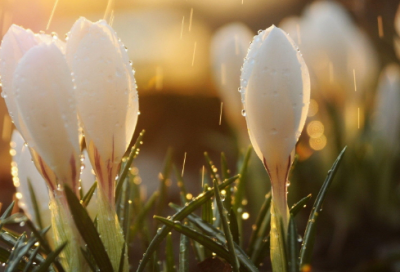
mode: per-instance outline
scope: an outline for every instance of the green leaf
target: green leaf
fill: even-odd
[[[81,247],[81,250],[82,254],[84,257],[92,272],[97,272],[98,270],[97,265],[96,265],[92,255],[87,251],[85,250]]]
[[[5,211],[0,217],[0,230],[2,229],[3,225],[3,220],[10,216],[12,211],[15,204],[14,200],[8,207]]]
[[[235,243],[239,244],[240,242],[240,235],[239,231],[238,222],[236,215],[236,214],[231,207],[229,215],[230,226],[230,230],[232,234],[233,240]]]
[[[125,258],[124,260],[125,250],[127,249],[127,245],[124,243],[121,251],[121,255],[120,260],[119,267],[118,271],[121,272],[125,271],[124,270],[124,262]]]
[[[192,199],[192,201],[188,203],[188,205],[183,208],[172,216],[172,220],[182,220],[191,213],[195,210],[200,207],[208,200],[214,195],[214,191],[211,190],[201,194],[196,198]],[[150,259],[153,252],[157,249],[159,245],[166,236],[170,231],[171,227],[164,226],[159,229],[147,248],[142,260],[139,264],[139,266],[137,269],[138,272],[143,271],[147,263]],[[237,175],[221,183],[218,188],[222,189],[228,186],[234,182],[241,175]]]
[[[148,214],[151,209],[154,205],[159,195],[159,192],[157,191],[153,193],[153,194],[149,199],[137,216],[132,226],[131,227],[130,233],[130,237],[133,238],[135,237],[137,233],[142,227],[144,220]]]
[[[128,173],[133,161],[136,157],[138,155],[138,151],[139,147],[142,143],[143,135],[144,137],[145,130],[142,130],[142,131],[139,135],[134,145],[131,149],[131,151],[121,172],[117,181],[117,183],[115,195],[115,199],[116,203],[118,203],[120,199],[122,191],[122,186]]]
[[[227,242],[229,253],[231,254],[233,261],[231,264],[233,268],[233,271],[238,272],[239,272],[239,268],[240,266],[236,253],[233,240],[232,234],[229,227],[227,215],[222,202],[219,189],[218,187],[217,180],[214,179],[213,182],[214,184],[215,198],[217,205],[219,213],[220,214],[223,228]]]
[[[221,156],[221,170],[223,179],[225,180],[229,178],[229,171],[226,157],[224,153],[222,151]],[[232,200],[231,191],[231,187],[229,186],[225,191],[225,198],[224,205],[227,211],[229,211],[231,210]]]
[[[255,244],[258,237],[262,236],[264,235],[260,234],[260,229],[262,232],[261,226],[264,221],[266,216],[269,211],[271,202],[271,195],[269,192],[265,197],[265,199],[257,216],[256,222],[250,237],[249,247],[248,251],[249,255],[252,255],[254,251]]]
[[[61,252],[64,249],[68,242],[65,242],[59,246],[56,250],[50,253],[45,260],[38,268],[33,271],[35,272],[47,272],[49,268]]]
[[[242,163],[240,169],[239,174],[240,172],[240,177],[237,186],[237,190],[235,194],[233,208],[234,206],[234,211],[236,211],[236,213],[241,206],[242,208],[242,202],[245,192],[244,194],[245,188],[245,175],[247,171],[248,165],[251,155],[252,148],[253,147],[249,146],[246,152]],[[238,218],[241,218],[241,214],[238,214]]]
[[[20,263],[23,261],[24,256],[28,253],[32,246],[36,243],[36,239],[30,239],[28,243],[23,245],[19,247],[16,245],[14,250],[13,253],[15,252],[15,255],[11,256],[10,254],[10,261],[5,271],[6,272],[11,271],[15,271]]]
[[[84,196],[82,199],[82,205],[83,207],[87,207],[88,206],[93,195],[97,187],[97,181],[95,181],[88,191]]]
[[[29,257],[29,262],[26,264],[24,269],[23,272],[27,272],[32,270],[31,268],[33,263],[35,260],[36,256],[38,253],[40,249],[40,246],[38,246]]]
[[[310,193],[309,195],[303,198],[295,204],[290,208],[290,213],[294,216],[298,215],[297,214],[311,198],[312,196]]]
[[[28,183],[29,193],[31,197],[32,204],[34,211],[36,221],[39,228],[42,229],[44,227],[42,223],[41,215],[38,204],[35,192],[34,191],[30,180],[29,178],[27,179]]]
[[[80,203],[78,199],[72,190],[67,186],[65,186],[65,193],[70,210],[76,226],[83,239],[86,243],[88,248],[96,263],[100,271],[108,272],[112,272],[113,268],[111,262],[103,244],[95,227],[91,219],[86,210]]]
[[[299,272],[298,260],[298,248],[297,243],[298,245],[297,236],[298,236],[297,229],[293,214],[290,214],[289,224],[288,233],[288,252],[289,258],[288,256],[289,264],[289,271],[292,272]]]
[[[221,180],[218,174],[217,173],[217,169],[209,156],[207,152],[204,152],[204,156],[207,163],[207,169],[209,173],[212,180],[216,179],[216,180],[220,181]]]
[[[345,147],[341,152],[334,163],[332,167],[328,172],[327,176],[319,192],[312,208],[306,228],[300,252],[300,269],[305,265],[310,263],[313,249],[316,232],[316,224],[318,217],[320,211],[325,197],[328,189],[333,179],[347,147]]]
[[[167,272],[175,272],[174,263],[173,245],[172,240],[172,235],[170,232],[167,236],[166,243],[166,260]]]
[[[161,172],[159,177],[160,181],[160,185],[159,190],[160,193],[156,208],[156,214],[163,214],[164,209],[166,205],[167,197],[168,185],[167,183],[171,173],[172,165],[172,153],[173,153],[171,148],[169,148],[166,155],[164,162],[163,172],[162,173]]]
[[[182,234],[180,235],[179,258],[179,272],[188,272],[189,270],[189,253],[188,248],[189,242],[188,237]]]
[[[214,237],[222,244],[226,244],[227,241],[224,234],[218,229],[214,226],[204,221],[199,217],[193,214],[190,214],[187,219],[191,222],[198,227],[198,229],[205,233],[209,236]],[[241,264],[242,262],[242,267],[246,267],[247,270],[252,271],[258,271],[257,267],[253,264],[249,257],[246,254],[242,248],[236,243],[234,243],[236,253],[240,262]],[[174,209],[180,209],[180,207],[174,204],[170,204],[170,206],[174,208]]]

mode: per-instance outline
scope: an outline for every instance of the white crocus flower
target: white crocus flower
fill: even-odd
[[[223,105],[224,112],[230,125],[235,129],[239,136],[245,132],[245,123],[241,115],[242,104],[238,92],[240,85],[240,70],[247,52],[248,46],[252,39],[253,35],[250,29],[244,24],[236,22],[224,26],[217,31],[214,36],[211,45],[211,60],[213,64],[213,74]]]
[[[66,55],[71,68],[74,74],[78,113],[82,124],[89,155],[100,183],[100,188],[110,202],[114,202],[114,194],[115,178],[118,172],[121,160],[131,140],[136,125],[138,114],[138,98],[134,76],[126,50],[116,35],[115,31],[104,21],[93,23],[81,17],[73,26],[68,37]]]
[[[29,30],[13,25],[4,36],[0,53],[1,64],[0,69],[3,86],[3,93],[11,118],[30,148],[33,158],[38,169],[49,184],[51,190],[54,191],[58,185],[67,184],[77,192],[77,183],[79,176],[79,156],[78,129],[75,104],[73,94],[73,86],[69,68],[63,54],[64,46],[59,40],[43,34],[34,34]]]
[[[373,126],[379,136],[385,143],[386,147],[392,150],[397,150],[399,147],[398,141],[400,132],[400,110],[399,106],[400,100],[400,66],[396,64],[390,64],[383,70],[380,76],[378,88],[377,97],[375,108],[375,117],[373,121]]]
[[[284,271],[285,263],[279,262],[284,251],[284,245],[288,227],[287,186],[289,172],[293,159],[294,148],[304,126],[308,110],[310,98],[310,81],[308,69],[296,45],[286,33],[274,25],[254,37],[243,66],[241,78],[241,89],[246,120],[250,139],[256,153],[263,163],[270,177],[272,186],[271,229],[271,259],[276,260],[273,264],[273,271]]]
[[[73,223],[63,191],[63,186],[67,185],[78,195],[80,163],[80,152],[78,132],[78,122],[71,71],[68,65],[64,54],[65,46],[57,37],[52,38],[43,34],[33,34],[31,31],[12,25],[3,39],[0,53],[1,65],[0,73],[5,84],[3,87],[5,100],[11,116],[16,126],[29,146],[30,152],[38,170],[46,181],[50,191],[50,206],[53,230],[56,247],[66,240],[71,241],[62,253],[63,263],[67,270],[84,271],[86,265],[80,252],[80,237]]]
[[[11,146],[15,151],[15,152],[12,158],[12,172],[14,184],[19,195],[18,205],[33,222],[38,226],[40,225],[35,213],[32,197],[29,190],[28,179],[31,182],[33,190],[35,194],[41,219],[42,227],[50,226],[51,222],[51,215],[49,207],[49,190],[45,181],[35,166],[28,148],[27,148],[21,135],[17,130],[14,129],[11,140]],[[81,173],[81,185],[84,193],[88,192],[88,191],[95,181],[95,175],[91,172],[93,171],[86,150],[83,151],[84,158],[83,163],[84,167]],[[92,219],[96,218],[97,208],[95,199],[92,199],[87,208],[88,212]]]
[[[125,47],[119,40],[114,30],[103,20],[93,23],[81,17],[73,26],[68,37],[66,53],[67,59],[74,74],[78,113],[82,125],[89,156],[99,181],[98,203],[99,207],[103,212],[99,214],[98,220],[99,232],[107,250],[115,270],[119,267],[121,251],[124,240],[115,211],[115,179],[119,171],[121,160],[129,145],[136,126],[138,115],[138,98],[134,76]],[[124,268],[128,269],[126,256]]]

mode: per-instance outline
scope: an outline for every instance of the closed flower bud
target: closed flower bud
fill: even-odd
[[[4,97],[11,116],[17,128],[21,133],[31,150],[32,156],[38,169],[53,191],[60,185],[67,184],[77,192],[79,175],[79,151],[77,118],[71,73],[63,54],[64,46],[58,39],[53,41],[51,37],[43,34],[35,35],[30,31],[13,25],[6,34],[2,42],[2,47],[0,51],[1,65],[0,71],[3,81]]]
[[[293,159],[291,154],[303,128],[306,119],[310,97],[310,81],[307,67],[297,47],[287,34],[275,26],[271,26],[254,37],[243,66],[241,81],[243,104],[250,139],[258,156],[264,164],[270,176],[272,185],[272,195],[286,226],[287,222],[286,185],[289,171]]]
[[[389,64],[382,72],[379,80],[377,97],[373,122],[373,127],[388,149],[393,150],[397,150],[399,147],[398,141],[400,132],[400,110],[399,106],[400,100],[400,66],[396,64]]]
[[[99,181],[100,190],[105,194],[111,204],[114,200],[115,178],[118,172],[121,160],[132,138],[138,117],[138,99],[135,81],[126,50],[116,35],[115,31],[104,21],[93,23],[81,17],[74,25],[68,37],[66,53],[68,62],[73,72],[74,82],[76,86],[76,94],[78,114],[82,124],[89,156]]]

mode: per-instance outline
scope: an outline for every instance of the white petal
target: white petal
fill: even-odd
[[[290,154],[293,150],[303,128],[307,114],[310,96],[310,86],[308,70],[294,42],[280,29],[272,26],[255,37],[243,67],[242,78],[242,87],[244,98],[244,106],[246,113],[246,119],[252,143],[258,156],[272,166],[279,165],[286,165]]]
[[[28,51],[20,61],[15,71],[13,82],[13,88],[19,112],[32,138],[32,143],[35,150],[56,175],[60,183],[68,183],[72,188],[76,188],[79,171],[79,153],[78,130],[76,108],[73,93],[73,87],[70,70],[62,53],[53,42],[52,44],[42,44],[35,47]]]
[[[82,37],[75,53],[71,57],[73,50],[69,51],[70,41],[74,47],[76,46],[72,31],[67,43],[67,58],[72,60],[71,66],[74,74],[76,87],[76,95],[78,102],[78,110],[83,126],[87,143],[93,143],[103,160],[110,160],[115,164],[119,163],[132,137],[137,122],[138,104],[136,85],[126,52],[121,49],[121,45],[115,33],[111,32],[109,27],[105,26],[100,22],[91,25],[89,29],[85,29],[86,34]]]
[[[24,125],[20,121],[19,114],[17,110],[14,95],[12,91],[12,83],[14,72],[20,60],[28,50],[37,45],[39,43],[31,30],[26,30],[23,28],[16,25],[12,25],[4,36],[1,44],[0,55],[1,62],[0,67],[0,71],[3,91],[2,95],[5,99],[8,111],[17,128],[23,135],[26,140],[29,137],[25,131]]]
[[[375,117],[373,120],[373,126],[377,131],[378,135],[384,140],[388,148],[395,150],[399,147],[398,141],[400,133],[400,110],[399,106],[400,100],[400,66],[394,63],[385,67],[381,74],[379,81],[376,103],[374,113]]]

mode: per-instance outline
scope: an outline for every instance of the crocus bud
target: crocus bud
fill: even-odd
[[[74,74],[78,113],[82,125],[89,157],[99,182],[98,191],[98,208],[103,211],[98,215],[98,228],[102,240],[109,254],[112,263],[115,270],[119,267],[124,239],[115,211],[115,179],[119,170],[122,158],[128,147],[136,126],[138,114],[138,98],[134,76],[125,47],[119,40],[114,30],[103,20],[93,23],[81,17],[73,26],[68,37],[66,53],[68,62]],[[128,271],[127,256],[125,253],[124,263],[124,269]]]
[[[307,67],[297,47],[287,34],[275,26],[271,26],[254,37],[243,66],[241,81],[242,100],[250,139],[255,151],[268,171],[272,185],[272,195],[286,227],[287,224],[287,213],[286,194],[287,190],[286,186],[288,175],[292,160],[291,154],[303,128],[306,119],[310,97],[310,81]]]
[[[380,76],[376,101],[374,118],[373,121],[373,126],[380,138],[390,150],[397,150],[399,147],[398,141],[400,132],[400,109],[398,106],[400,102],[400,66],[394,63],[385,67]]]
[[[211,58],[213,65],[213,71],[214,79],[223,103],[224,114],[225,114],[230,125],[235,129],[239,136],[245,132],[245,122],[241,115],[242,104],[238,92],[240,85],[240,70],[247,52],[248,46],[251,41],[253,35],[250,29],[245,25],[241,23],[231,23],[220,28],[214,35],[211,46]]]
[[[126,50],[116,35],[115,31],[104,21],[93,23],[81,17],[73,26],[68,37],[66,53],[67,59],[74,74],[78,113],[82,124],[89,156],[99,181],[100,190],[105,194],[110,203],[114,203],[114,196],[115,178],[118,172],[121,160],[131,140],[136,125],[138,114],[138,99],[135,80]]]
[[[57,39],[53,40],[50,36],[42,35],[35,35],[30,31],[13,25],[6,34],[2,42],[2,47],[0,51],[1,65],[0,72],[2,76],[4,97],[11,116],[16,126],[31,149],[32,156],[38,169],[49,185],[53,192],[58,185],[67,184],[77,192],[79,173],[79,151],[77,119],[71,74],[63,53],[63,44]]]

